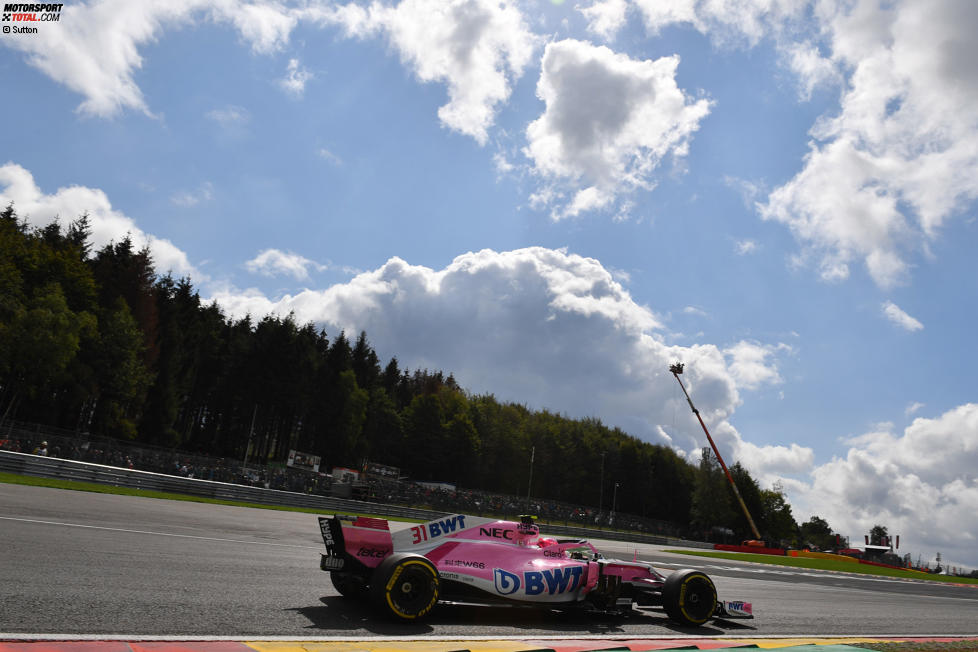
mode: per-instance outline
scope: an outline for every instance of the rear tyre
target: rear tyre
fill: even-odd
[[[337,571],[331,571],[330,574],[331,581],[334,587],[341,596],[348,598],[361,598],[367,596],[367,588],[366,584],[362,578],[354,574]]]
[[[375,605],[387,615],[401,621],[416,621],[427,615],[434,607],[439,597],[440,587],[438,572],[433,563],[425,557],[415,554],[401,553],[387,557],[375,570],[371,579],[370,596]]]
[[[716,607],[717,597],[715,586],[711,579],[700,571],[685,569],[676,571],[667,577],[662,590],[663,607],[670,618],[680,624],[690,626],[700,626],[707,622],[713,614]]]

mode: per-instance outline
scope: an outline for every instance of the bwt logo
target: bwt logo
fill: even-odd
[[[494,580],[496,592],[502,595],[510,595],[519,591],[523,586],[525,595],[531,596],[542,595],[545,591],[548,595],[561,594],[578,589],[583,572],[583,566],[559,568],[538,571],[526,571],[520,576],[502,569],[494,569]]]
[[[435,521],[410,528],[413,536],[412,544],[417,544],[422,542],[426,542],[430,539],[449,534],[465,528],[464,522],[465,515],[457,515],[441,521]]]

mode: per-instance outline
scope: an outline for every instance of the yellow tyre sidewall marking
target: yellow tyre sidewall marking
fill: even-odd
[[[686,609],[686,595],[689,582],[695,579],[700,578],[704,579],[708,584],[712,586],[712,582],[706,575],[700,574],[693,574],[684,579],[680,589],[679,599],[678,603],[681,611],[686,618],[691,621],[697,623],[702,623],[708,621],[709,617],[702,619],[692,617]],[[715,587],[714,589],[714,603],[715,601]]]
[[[392,611],[402,618],[407,619],[414,619],[425,615],[433,608],[437,601],[438,597],[438,581],[437,572],[433,577],[435,587],[435,591],[429,604],[415,614],[406,614],[392,602],[392,590],[398,578],[404,569],[412,565],[419,565],[430,573],[431,569],[429,564],[420,560],[409,559],[395,567],[390,579],[385,586],[385,599]]]

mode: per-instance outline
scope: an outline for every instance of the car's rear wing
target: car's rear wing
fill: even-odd
[[[331,517],[319,517],[320,529],[327,552],[321,557],[321,570],[344,570],[355,571],[378,566],[382,560],[391,554],[393,546],[388,522],[384,519],[359,516],[335,515]]]

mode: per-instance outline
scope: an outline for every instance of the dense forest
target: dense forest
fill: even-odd
[[[461,487],[518,495],[532,495],[588,506],[609,508],[614,490],[618,511],[671,522],[688,531],[703,533],[720,526],[745,536],[750,531],[715,458],[707,448],[699,464],[694,466],[667,447],[649,444],[595,419],[576,419],[466,392],[449,372],[402,369],[396,357],[382,364],[363,331],[354,338],[280,316],[229,319],[216,304],[203,302],[189,279],[156,274],[148,249],[137,250],[128,237],[93,252],[88,217],[83,215],[64,228],[57,221],[43,228],[30,228],[10,204],[0,214],[0,420],[17,419],[180,450],[263,461],[283,461],[291,448],[321,456],[327,466],[358,467],[367,461],[396,466],[413,479],[452,482]],[[795,540],[801,532],[779,487],[764,489],[737,463],[731,472],[762,533],[775,540]],[[533,487],[527,487],[531,449],[534,453]]]

